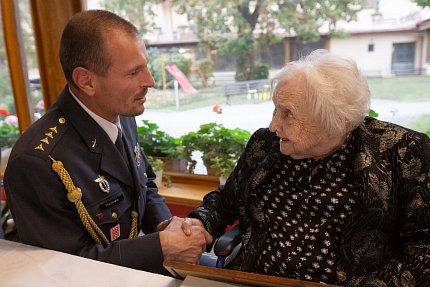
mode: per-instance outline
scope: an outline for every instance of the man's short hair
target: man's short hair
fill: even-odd
[[[88,10],[76,14],[71,17],[64,30],[61,38],[60,49],[60,60],[65,77],[70,84],[74,84],[72,77],[73,70],[77,67],[83,67],[92,71],[99,75],[104,75],[112,63],[112,60],[106,51],[105,46],[105,42],[108,38],[109,33],[120,31],[134,37],[139,37],[139,33],[136,27],[130,22],[111,12],[103,10]]]

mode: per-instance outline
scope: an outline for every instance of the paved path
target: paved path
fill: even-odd
[[[263,103],[236,105],[221,105],[223,109],[221,114],[214,113],[211,107],[207,107],[184,111],[179,111],[155,110],[147,109],[144,114],[138,117],[137,120],[143,119],[147,119],[158,124],[162,130],[175,137],[180,136],[190,131],[195,131],[199,128],[200,124],[212,122],[220,123],[229,128],[234,128],[239,127],[252,132],[261,127],[267,127],[270,122],[273,110],[273,102],[261,102]],[[430,115],[430,101],[410,102],[400,102],[385,100],[378,100],[374,99],[371,105],[372,109],[379,113],[379,119],[392,122],[406,126],[415,120],[421,115],[426,113]]]

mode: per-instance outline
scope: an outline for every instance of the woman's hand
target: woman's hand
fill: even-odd
[[[180,226],[185,235],[190,236],[192,232],[192,226],[196,226],[204,228],[204,227],[203,223],[198,219],[185,217],[187,218],[182,218],[175,216],[174,216],[169,219],[162,221],[161,223],[157,225],[156,230],[157,231],[159,232],[165,230],[171,229],[175,229]]]

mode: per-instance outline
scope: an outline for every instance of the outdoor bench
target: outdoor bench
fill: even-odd
[[[270,99],[270,91],[271,87],[269,79],[262,79],[258,80],[242,81],[227,84],[223,85],[224,96],[228,99],[226,101],[228,105],[231,96],[246,95],[250,98],[256,98],[262,100],[266,100]]]

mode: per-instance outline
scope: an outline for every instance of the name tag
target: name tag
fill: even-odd
[[[122,194],[114,198],[107,202],[103,203],[100,205],[100,209],[103,210],[112,206],[122,201],[123,199],[124,201],[124,197]]]

